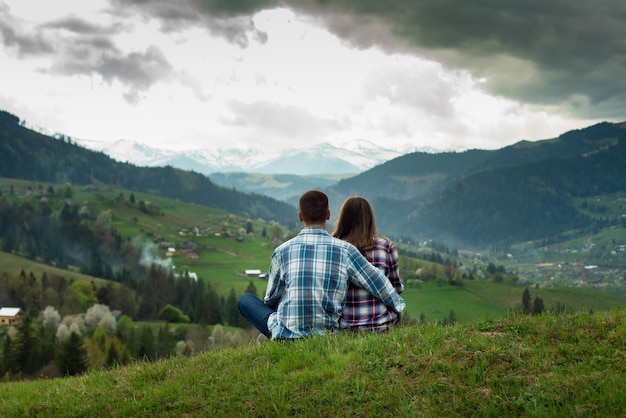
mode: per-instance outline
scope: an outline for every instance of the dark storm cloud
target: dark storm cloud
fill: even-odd
[[[146,90],[159,80],[168,76],[173,69],[163,54],[157,47],[151,46],[144,52],[134,52],[125,56],[117,57],[103,57],[97,66],[97,72],[102,76],[105,81],[111,82],[116,79],[120,80],[122,83],[132,85],[139,90]]]
[[[72,54],[68,54],[64,60],[58,62],[52,67],[52,71],[58,73],[69,76],[80,74],[87,75],[97,74],[106,82],[110,84],[116,81],[126,87],[124,97],[130,104],[135,104],[139,101],[141,93],[145,92],[158,82],[171,76],[173,72],[173,68],[159,48],[152,46],[144,52],[134,52],[124,55],[111,48],[109,53],[103,52],[99,57],[95,57],[92,49],[76,46]]]
[[[334,33],[357,48],[380,47],[391,52],[414,53],[436,60],[452,68],[469,70],[476,78],[487,78],[486,88],[493,93],[529,103],[543,105],[557,105],[580,117],[599,118],[623,117],[626,106],[626,79],[622,74],[626,65],[626,3],[622,0],[476,0],[472,1],[442,0],[381,1],[377,0],[334,0],[252,1],[198,0],[188,7],[219,19],[225,16],[239,18],[267,8],[282,6],[315,17]],[[166,7],[167,1],[129,1],[125,2],[148,8]],[[220,31],[233,38],[249,32],[251,27],[231,27],[230,33],[223,26]]]
[[[581,118],[622,119],[626,108],[626,78],[623,74],[626,63],[626,0],[401,0],[395,1],[359,0],[111,0],[108,12],[115,16],[135,19],[157,19],[164,31],[176,32],[191,28],[201,28],[243,48],[253,42],[265,42],[267,35],[255,27],[252,17],[258,11],[278,7],[286,7],[315,20],[355,48],[378,47],[390,52],[410,53],[435,60],[452,69],[468,70],[476,78],[486,78],[485,88],[491,93],[532,104],[556,106]],[[147,51],[123,56],[108,38],[108,31],[116,29],[97,26],[77,18],[68,18],[47,23],[36,31],[28,32],[21,23],[12,18],[8,7],[0,3],[0,35],[5,48],[23,57],[45,54],[55,54],[55,68],[68,70],[75,68],[87,69],[124,83],[136,83],[136,90],[144,89],[161,76],[167,76],[171,68],[164,57],[156,59]],[[116,64],[101,66],[103,55]],[[114,76],[111,68],[120,69],[120,74]]]
[[[423,0],[388,2],[369,0],[349,0],[333,2],[292,2],[297,7],[319,16],[331,31],[357,47],[379,46],[389,50],[405,51],[408,46],[453,68],[469,69],[476,77],[486,77],[489,81],[486,85],[492,92],[530,103],[549,105],[565,105],[575,115],[589,117],[623,117],[626,106],[626,79],[622,74],[626,65],[626,2],[619,0],[602,0],[593,2],[585,0],[483,0],[467,1],[439,0],[435,1]],[[390,32],[378,31],[379,38],[370,36],[377,23],[385,23]]]
[[[5,4],[0,4],[0,35],[4,46],[8,49],[14,50],[18,56],[29,56],[38,55],[43,53],[47,54],[54,51],[52,44],[43,36],[39,34],[32,35],[24,30],[19,22],[15,20],[10,13],[10,9]]]
[[[82,35],[107,35],[114,34],[118,28],[114,27],[107,27],[93,24],[83,19],[73,16],[67,17],[48,22],[42,25],[41,28],[58,29],[66,30],[70,32]]]
[[[265,42],[267,35],[255,27],[251,17],[252,13],[276,2],[264,1],[250,1],[242,0],[234,1],[222,0],[216,1],[192,0],[110,0],[112,7],[112,13],[123,15],[127,13],[138,12],[145,18],[156,18],[161,22],[163,30],[173,32],[186,29],[190,27],[199,27],[203,28],[213,35],[221,37],[234,44],[244,47],[248,46],[251,41]]]
[[[98,75],[107,83],[118,82],[125,87],[124,98],[131,103],[137,103],[142,93],[161,80],[170,77],[173,72],[172,67],[160,49],[151,45],[144,51],[135,51],[123,54],[109,37],[124,28],[120,25],[104,26],[93,24],[83,19],[72,16],[50,21],[30,30],[24,29],[20,23],[11,16],[8,9],[0,5],[0,29],[4,45],[15,49],[20,56],[48,55],[52,57],[51,65],[39,71],[69,76],[82,75],[88,76]]]

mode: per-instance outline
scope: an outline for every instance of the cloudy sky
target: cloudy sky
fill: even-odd
[[[626,2],[622,0],[473,0],[420,0],[384,2],[379,0],[236,0],[0,0],[0,109],[11,112],[29,124],[78,138],[107,141],[129,139],[167,149],[258,147],[269,149],[298,148],[321,142],[342,143],[360,138],[391,148],[409,145],[443,150],[453,148],[495,149],[525,139],[545,139],[601,121],[626,121]]]

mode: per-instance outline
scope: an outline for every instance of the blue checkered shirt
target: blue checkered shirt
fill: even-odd
[[[389,329],[398,319],[397,313],[390,309],[376,297],[364,289],[351,283],[348,288],[347,301],[340,322],[340,328],[352,330],[381,331]],[[385,273],[389,281],[398,293],[403,293],[404,287],[400,280],[397,249],[392,241],[379,237],[375,237],[375,246],[364,254],[367,260]]]
[[[369,263],[365,258],[353,245],[330,236],[327,231],[319,227],[305,227],[298,235],[275,249],[271,261],[268,277],[268,284],[264,303],[277,310],[268,317],[268,327],[272,334],[272,339],[290,339],[339,330],[339,319],[345,306],[349,281],[377,296],[383,303],[395,312],[402,312],[405,308],[405,302],[382,272]]]

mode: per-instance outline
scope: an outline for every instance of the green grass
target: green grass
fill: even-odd
[[[506,314],[506,310],[494,305],[488,301],[489,291],[480,293],[472,292],[469,286],[453,286],[446,284],[439,285],[435,282],[427,282],[419,288],[407,288],[402,295],[407,304],[407,314],[416,318],[423,314],[427,321],[440,321],[453,311],[458,321],[465,322],[475,319],[482,319],[500,317]],[[487,289],[492,289],[495,285],[490,283]],[[522,289],[518,288],[521,300]]]
[[[558,316],[508,317],[443,327],[431,324],[398,328],[383,334],[344,334],[315,337],[289,343],[269,342],[208,352],[190,358],[179,357],[150,364],[140,363],[106,372],[91,373],[73,378],[1,384],[0,409],[3,417],[66,417],[99,416],[125,417],[238,416],[393,416],[448,417],[475,416],[498,417],[539,416],[553,417],[622,416],[626,413],[626,310],[615,310],[603,312],[570,314]]]
[[[5,273],[16,276],[23,270],[28,275],[32,272],[36,278],[40,278],[45,272],[48,276],[57,275],[55,276],[65,277],[68,281],[72,279],[77,280],[85,280],[92,281],[101,286],[109,281],[69,270],[61,269],[41,263],[22,257],[0,251],[0,273]]]
[[[423,313],[427,321],[441,321],[453,311],[458,322],[464,322],[498,318],[506,315],[508,310],[521,306],[524,287],[488,281],[467,280],[462,282],[464,286],[452,286],[428,281],[418,288],[407,288],[402,295],[407,304],[407,314],[413,318],[417,318]],[[571,311],[608,310],[626,305],[626,299],[594,289],[586,288],[564,288],[540,289],[530,288],[531,298],[539,297],[543,299],[545,308],[549,310],[554,309],[558,303]]]
[[[544,289],[531,287],[529,290],[533,299],[537,296],[542,298],[546,309],[551,309],[555,307],[557,302],[573,311],[600,310],[607,310],[626,305],[626,301],[623,297],[615,296],[597,289],[568,287],[558,288],[548,288]],[[480,295],[492,304],[503,310],[520,305],[521,304],[524,287],[514,286],[483,281],[465,281],[464,284],[470,291]]]

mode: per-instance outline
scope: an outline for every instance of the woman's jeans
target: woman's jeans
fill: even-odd
[[[271,333],[268,328],[268,319],[270,315],[276,311],[270,307],[253,294],[249,293],[245,293],[238,299],[238,308],[242,315],[263,334],[268,338],[271,338]]]

